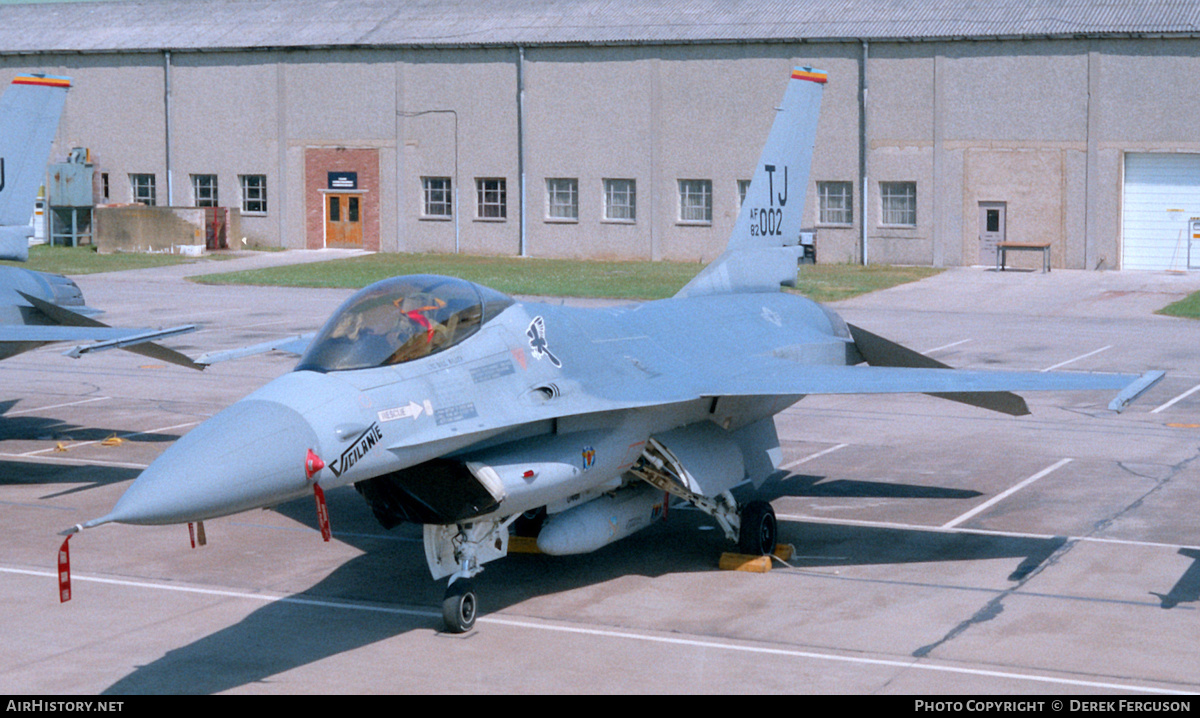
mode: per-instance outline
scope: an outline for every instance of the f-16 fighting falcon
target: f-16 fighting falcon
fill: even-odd
[[[725,252],[672,298],[613,308],[582,308],[523,302],[482,286],[445,276],[401,276],[379,282],[354,294],[323,324],[294,369],[229,407],[180,439],[136,479],[110,512],[66,532],[110,523],[165,524],[202,521],[315,494],[322,531],[329,538],[323,495],[331,487],[354,484],[385,528],[409,521],[423,525],[426,559],[434,579],[448,578],[442,613],[449,632],[468,632],[477,617],[477,597],[471,582],[486,563],[505,556],[513,526],[521,516],[535,517],[537,546],[548,555],[588,553],[645,527],[662,513],[667,495],[709,514],[742,553],[764,555],[776,547],[776,517],[768,501],[736,501],[731,490],[746,483],[757,489],[778,467],[782,455],[773,416],[809,394],[928,393],[1012,414],[1029,413],[1015,390],[1116,390],[1134,384],[1114,400],[1117,407],[1158,376],[955,370],[846,323],[832,310],[779,288],[795,282],[801,249],[798,241],[825,73],[807,67],[794,69]]]

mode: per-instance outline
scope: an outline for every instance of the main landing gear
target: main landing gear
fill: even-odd
[[[774,510],[768,502],[759,500],[748,502],[741,511],[738,541],[739,551],[744,554],[757,556],[770,554],[774,552],[777,538],[777,524]]]
[[[726,491],[714,496],[706,496],[687,488],[691,483],[685,470],[675,457],[651,439],[638,463],[629,472],[657,488],[688,502],[714,519],[730,541],[736,542],[741,553],[758,557],[774,553],[777,537],[777,524],[774,510],[767,501],[753,500],[740,507],[730,491]]]

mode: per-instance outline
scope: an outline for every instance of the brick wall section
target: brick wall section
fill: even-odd
[[[358,188],[362,195],[363,250],[378,251],[380,243],[379,180],[379,163],[378,150],[369,148],[339,148],[305,148],[305,176],[306,248],[319,249],[324,247],[324,190],[328,188],[328,172],[356,172],[358,176]]]

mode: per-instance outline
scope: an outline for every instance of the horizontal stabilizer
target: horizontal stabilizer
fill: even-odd
[[[952,367],[854,325],[848,324],[853,339],[860,355],[870,366],[885,367],[939,368],[946,370]],[[933,396],[1015,416],[1031,414],[1024,399],[1008,391],[996,392],[969,392],[931,393]]]

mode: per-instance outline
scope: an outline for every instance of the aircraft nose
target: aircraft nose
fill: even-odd
[[[306,479],[304,462],[309,449],[318,449],[317,436],[307,421],[293,409],[275,401],[245,399],[220,412],[177,441],[137,478],[118,501],[112,512],[101,520],[135,524],[166,524],[201,520],[271,505],[303,494],[310,486]]]

